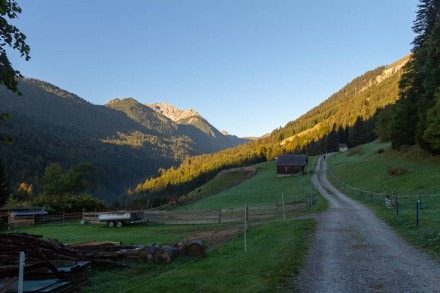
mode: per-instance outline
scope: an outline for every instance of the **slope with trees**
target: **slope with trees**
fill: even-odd
[[[412,57],[405,67],[405,72],[399,84],[400,94],[400,99],[396,106],[391,130],[392,146],[397,149],[404,145],[412,145],[416,144],[428,151],[434,154],[440,153],[440,118],[439,120],[440,99],[440,1],[436,0],[420,0],[419,8],[414,23],[413,30],[417,35],[413,42]]]
[[[104,106],[94,105],[75,95],[43,81],[28,78],[19,80],[18,87],[22,94],[21,96],[0,87],[0,107],[10,113],[10,119],[0,125],[0,132],[14,139],[13,145],[1,144],[0,148],[9,177],[9,185],[12,191],[17,190],[22,183],[30,184],[34,193],[39,194],[43,192],[43,175],[46,167],[54,163],[58,164],[64,169],[69,169],[82,162],[87,162],[93,165],[97,180],[92,193],[111,202],[145,177],[157,174],[158,168],[168,168],[181,162],[188,156],[213,152],[245,142],[241,139],[219,141],[211,138],[194,126],[186,125],[187,130],[182,131],[178,125],[167,118],[133,99],[115,100]]]
[[[336,150],[341,142],[354,146],[371,141],[377,137],[376,121],[379,113],[385,110],[386,106],[395,103],[398,98],[398,85],[402,72],[402,67],[410,57],[407,56],[388,66],[383,66],[368,72],[355,79],[325,101],[294,121],[290,122],[284,127],[273,131],[270,135],[215,154],[195,156],[185,159],[180,166],[161,170],[161,175],[157,177],[151,177],[138,184],[132,193],[136,203],[142,202],[151,206],[170,199],[174,199],[192,190],[211,179],[221,170],[271,160],[284,153],[306,153],[310,155]]]
[[[14,69],[9,59],[8,54],[7,47],[18,52],[26,60],[30,60],[30,48],[26,41],[26,36],[15,26],[11,23],[22,11],[21,9],[15,0],[5,0],[0,2],[0,86],[4,86],[8,90],[20,94],[17,87],[18,83],[17,79],[22,76],[18,70]],[[0,208],[6,202],[8,191],[7,176],[2,157],[0,157]],[[0,107],[0,123],[4,122],[5,119],[9,118],[9,113]],[[10,143],[12,139],[0,132],[0,143]]]

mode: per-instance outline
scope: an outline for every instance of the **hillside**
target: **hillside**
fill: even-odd
[[[46,167],[55,162],[66,170],[81,162],[91,162],[95,170],[96,183],[93,193],[101,198],[112,201],[143,178],[156,175],[157,170],[179,164],[186,156],[215,152],[245,142],[246,140],[223,135],[214,137],[189,124],[179,125],[158,112],[132,99],[115,99],[104,106],[94,105],[75,95],[48,83],[34,79],[24,79],[19,81],[19,88],[23,95],[17,96],[4,88],[0,88],[0,110],[10,114],[11,118],[0,123],[0,133],[13,138],[15,142],[11,145],[0,144],[0,151],[5,162],[9,180],[9,185],[12,192],[22,181],[32,185],[34,193],[42,193],[42,178]],[[212,126],[213,131],[219,132]]]
[[[194,156],[184,161],[179,167],[166,170],[157,178],[149,178],[137,185],[135,192],[144,195],[147,201],[154,198],[182,195],[194,189],[213,178],[219,171],[233,167],[244,166],[273,159],[283,153],[306,153],[310,155],[336,150],[339,143],[348,143],[351,147],[371,141],[377,137],[374,131],[378,113],[388,105],[396,103],[398,97],[398,84],[403,71],[402,67],[409,60],[409,55],[388,66],[382,66],[368,72],[354,79],[340,90],[297,119],[287,123],[286,126],[275,130],[269,135],[224,151],[209,155]]]
[[[271,135],[272,140],[278,140],[283,144],[305,138],[309,141],[322,137],[330,132],[334,126],[338,128],[352,127],[359,117],[364,121],[371,119],[379,110],[390,104],[396,103],[398,96],[398,83],[403,72],[402,67],[408,62],[410,55],[408,55],[403,58],[387,66],[382,66],[367,72],[361,76],[356,78],[326,100],[297,119],[286,124],[283,128],[274,131]]]

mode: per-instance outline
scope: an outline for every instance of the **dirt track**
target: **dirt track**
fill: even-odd
[[[440,264],[434,261],[427,255],[418,251],[410,246],[392,231],[390,227],[380,220],[363,205],[349,198],[334,188],[328,181],[326,175],[326,162],[321,159],[312,178],[314,184],[329,203],[329,209],[317,217],[318,227],[304,267],[294,282],[301,292],[440,292]]]

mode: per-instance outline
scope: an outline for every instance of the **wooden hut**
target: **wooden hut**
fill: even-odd
[[[339,152],[344,152],[348,151],[348,145],[344,143],[340,143],[339,146]]]
[[[37,220],[48,214],[47,212],[41,209],[10,209],[9,211],[8,222],[10,227],[23,227],[34,226],[36,221]]]
[[[307,165],[308,161],[308,157],[305,155],[283,155],[277,158],[276,164],[277,172],[277,176],[283,176],[300,175],[304,173],[305,171],[305,166]]]

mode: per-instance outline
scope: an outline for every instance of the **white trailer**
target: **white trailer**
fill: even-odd
[[[108,227],[121,227],[124,225],[130,224],[143,223],[148,221],[145,217],[143,212],[141,211],[131,212],[133,211],[118,211],[120,212],[100,213],[98,216],[99,221],[102,222],[107,222]]]

